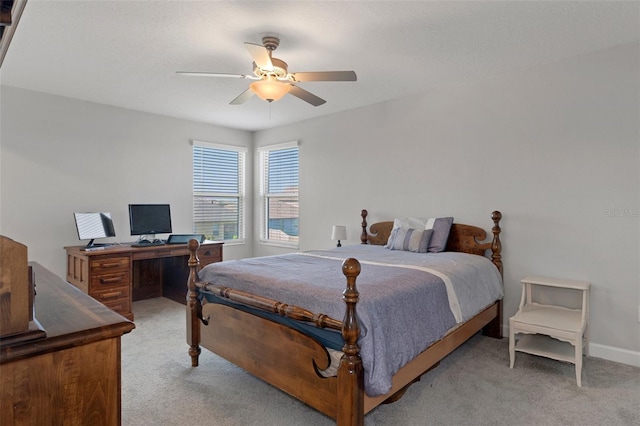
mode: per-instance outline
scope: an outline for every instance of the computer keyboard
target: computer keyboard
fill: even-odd
[[[131,244],[132,247],[144,247],[157,246],[164,245],[167,243],[163,240],[155,240],[151,241],[147,240],[142,240]]]

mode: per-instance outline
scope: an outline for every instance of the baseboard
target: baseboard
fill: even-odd
[[[630,365],[640,367],[640,352],[633,351],[609,346],[591,343],[589,345],[589,355],[595,357]]]
[[[589,342],[589,356],[600,358],[633,366],[640,367],[640,352],[623,349]],[[509,326],[503,324],[502,329],[504,338],[509,338]]]

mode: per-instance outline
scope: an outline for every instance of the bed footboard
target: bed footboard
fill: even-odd
[[[198,366],[201,345],[270,384],[277,387],[336,420],[339,426],[360,426],[364,424],[364,373],[357,343],[360,332],[356,311],[359,294],[356,287],[356,278],[360,272],[360,263],[355,259],[346,259],[341,267],[348,283],[342,297],[346,305],[344,321],[338,321],[322,314],[316,314],[302,308],[210,283],[199,282],[197,273],[199,265],[197,254],[199,243],[195,240],[190,240],[188,246],[190,251],[187,305],[187,341],[193,368]],[[345,343],[342,349],[344,353],[335,377],[324,377],[318,372],[329,367],[330,358],[326,349],[314,339],[288,327],[229,306],[212,303],[202,303],[198,296],[201,289],[219,297],[297,320],[312,322],[317,326],[340,330]]]
[[[329,368],[330,358],[325,348],[320,344],[302,333],[283,325],[231,307],[215,303],[208,303],[203,306],[203,314],[210,319],[210,326],[202,327],[202,346],[208,350],[231,362],[251,374],[278,388],[331,417],[335,417],[335,404],[337,389],[337,377],[322,377],[317,371]]]

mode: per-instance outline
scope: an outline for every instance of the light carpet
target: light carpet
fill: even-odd
[[[477,334],[410,388],[398,402],[377,407],[365,417],[365,425],[634,425],[640,425],[640,368],[595,358],[584,358],[582,388],[577,388],[574,365],[525,354],[517,353],[514,369],[509,368],[508,339],[497,340]],[[331,425],[335,423],[329,418],[204,349],[200,355],[200,366],[192,369],[185,336],[186,307],[169,299],[155,298],[133,303],[136,329],[122,338],[122,425],[201,425],[222,426],[251,425]]]

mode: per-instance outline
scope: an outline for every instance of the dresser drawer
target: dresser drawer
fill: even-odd
[[[211,246],[204,246],[199,249],[197,254],[200,261],[200,265],[204,266],[208,264],[222,261],[222,245],[213,245]]]

